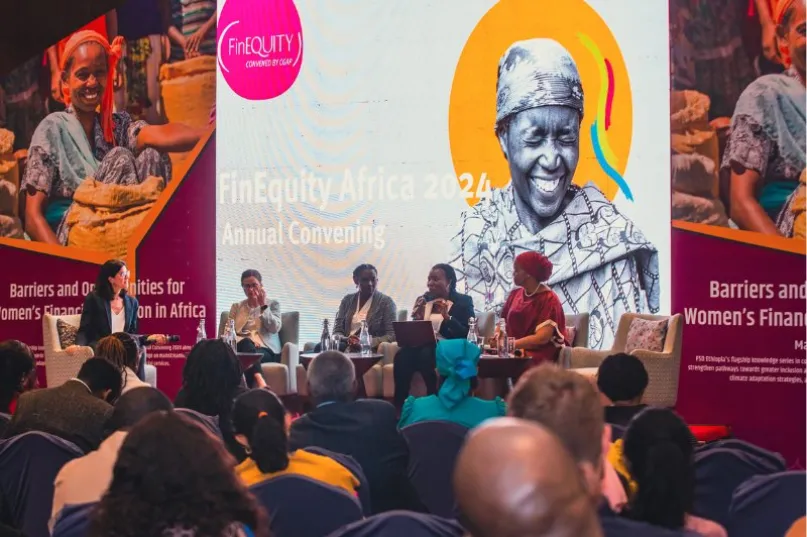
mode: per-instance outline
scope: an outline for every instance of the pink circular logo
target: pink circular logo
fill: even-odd
[[[252,0],[227,0],[218,19],[218,63],[224,78],[231,89],[242,98],[253,100],[269,100],[285,93],[297,79],[302,64],[303,41],[300,17],[293,0],[256,1]]]

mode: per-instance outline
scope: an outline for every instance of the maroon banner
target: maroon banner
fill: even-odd
[[[672,304],[673,312],[682,314],[685,322],[681,374],[677,409],[689,423],[729,425],[736,436],[783,454],[792,465],[805,466],[805,287],[804,255],[746,244],[674,228],[672,232],[674,290]]]
[[[172,398],[180,388],[185,358],[194,342],[200,317],[206,319],[206,332],[213,335],[215,328],[215,218],[215,139],[212,135],[188,172],[155,213],[136,249],[136,255],[126,260],[133,273],[132,292],[140,302],[139,327],[140,333],[161,333],[181,336],[177,344],[148,348],[148,363],[157,367],[158,387]],[[43,315],[80,315],[84,296],[92,289],[103,255],[96,252],[86,252],[87,261],[81,261],[82,253],[67,250],[68,257],[51,255],[47,246],[24,241],[1,239],[0,256],[3,261],[3,281],[0,287],[0,340],[14,338],[29,344],[35,352],[41,386],[45,385],[45,358],[43,344]]]

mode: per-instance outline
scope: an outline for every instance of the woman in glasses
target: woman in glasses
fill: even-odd
[[[260,363],[274,362],[279,363],[281,359],[281,345],[279,334],[281,327],[281,309],[278,301],[267,298],[262,282],[261,274],[256,269],[248,269],[241,274],[241,285],[247,299],[232,305],[228,317],[234,321],[238,352],[261,353]],[[260,375],[261,371],[260,364],[257,364],[244,374],[248,384],[252,386],[254,381],[261,382],[255,377]]]

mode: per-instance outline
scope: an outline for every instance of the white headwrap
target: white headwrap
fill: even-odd
[[[498,128],[501,121],[521,111],[538,107],[555,105],[566,106],[577,110],[582,120],[583,112],[583,90],[577,66],[568,51],[556,41],[551,39],[537,38],[513,43],[499,60],[497,86],[497,105],[496,124]]]

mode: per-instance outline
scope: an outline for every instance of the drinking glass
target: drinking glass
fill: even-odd
[[[508,356],[512,356],[514,355],[516,338],[514,337],[508,337],[507,340],[507,350]]]

